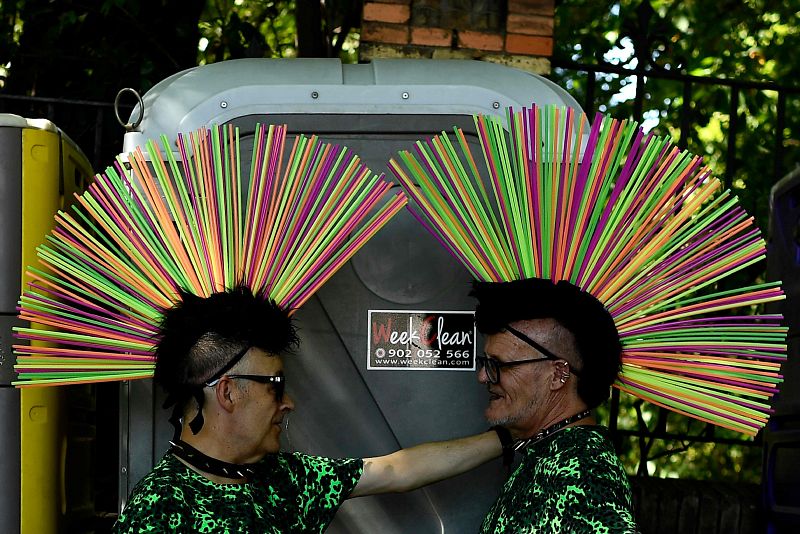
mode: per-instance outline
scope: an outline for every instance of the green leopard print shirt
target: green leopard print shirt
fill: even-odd
[[[586,533],[636,533],[629,482],[608,438],[606,427],[585,425],[567,428],[524,450],[522,462],[507,481],[499,497],[486,516],[481,529],[481,534]]]
[[[146,477],[137,484],[126,507],[114,527],[114,533],[168,532],[193,533],[264,533],[269,534],[322,533],[332,520],[338,508],[354,489],[362,473],[363,461],[359,459],[331,459],[295,453],[279,453],[267,456],[260,464],[258,472],[250,482],[239,484],[218,484],[208,480],[187,467],[172,455],[168,453]]]

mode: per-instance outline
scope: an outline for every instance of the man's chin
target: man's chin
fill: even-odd
[[[510,422],[510,418],[507,416],[503,416],[494,412],[491,408],[487,408],[484,414],[487,421],[490,426],[505,426]]]
[[[280,441],[278,436],[276,436],[272,439],[267,440],[264,444],[263,450],[264,454],[274,454],[280,451]]]

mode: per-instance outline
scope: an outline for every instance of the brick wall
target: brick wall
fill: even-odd
[[[511,0],[495,3],[496,10],[486,13],[463,13],[472,6],[485,9],[488,2],[453,1],[440,3],[421,0],[382,0],[364,2],[359,58],[364,61],[374,58],[450,58],[479,59],[508,65],[535,73],[546,74],[550,69],[549,58],[552,54],[553,42],[554,0]],[[435,13],[437,6],[451,7],[455,11]],[[453,16],[457,8],[459,16]]]

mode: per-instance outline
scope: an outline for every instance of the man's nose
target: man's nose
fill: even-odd
[[[281,410],[290,411],[294,409],[295,405],[294,401],[288,393],[284,393],[280,408]]]
[[[489,382],[489,381],[485,366],[480,366],[478,370],[478,380],[480,383],[485,384]]]

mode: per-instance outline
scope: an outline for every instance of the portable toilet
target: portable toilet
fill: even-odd
[[[12,327],[23,325],[17,318],[16,305],[26,280],[25,267],[35,263],[35,250],[53,226],[53,214],[71,203],[75,193],[85,189],[92,175],[91,165],[85,155],[69,137],[50,121],[43,119],[27,119],[16,115],[0,114],[0,278],[0,417],[0,475],[3,481],[3,490],[0,494],[0,514],[6,529],[34,534],[56,532],[74,514],[91,514],[93,510],[89,476],[85,468],[83,476],[67,476],[66,464],[89,466],[93,430],[75,420],[66,421],[64,408],[67,402],[78,409],[91,410],[91,397],[84,388],[45,388],[18,390],[10,383],[16,378],[13,372]]]
[[[298,353],[285,359],[290,391],[297,404],[286,437],[286,447],[308,453],[336,457],[364,457],[381,455],[415,444],[473,434],[487,429],[483,414],[488,397],[475,376],[475,350],[481,350],[482,341],[473,342],[465,366],[458,368],[377,368],[369,362],[367,351],[371,312],[472,312],[475,303],[468,296],[470,277],[405,210],[395,217],[296,314],[302,336]],[[207,65],[177,73],[151,88],[130,115],[137,127],[125,135],[123,153],[165,133],[173,142],[177,134],[213,124],[232,124],[240,128],[245,148],[257,122],[288,125],[289,133],[318,134],[324,141],[347,145],[375,172],[385,172],[388,159],[420,138],[463,127],[472,145],[478,145],[472,113],[504,115],[508,107],[555,104],[580,109],[576,100],[545,78],[495,64],[465,60],[375,60],[367,64],[348,65],[336,59],[245,59]],[[504,481],[505,473],[499,460],[467,474],[406,494],[369,497],[346,502],[328,532],[459,533],[476,531]],[[120,395],[120,508],[134,486],[164,454],[173,431],[162,408],[164,397],[149,380],[123,383]]]

